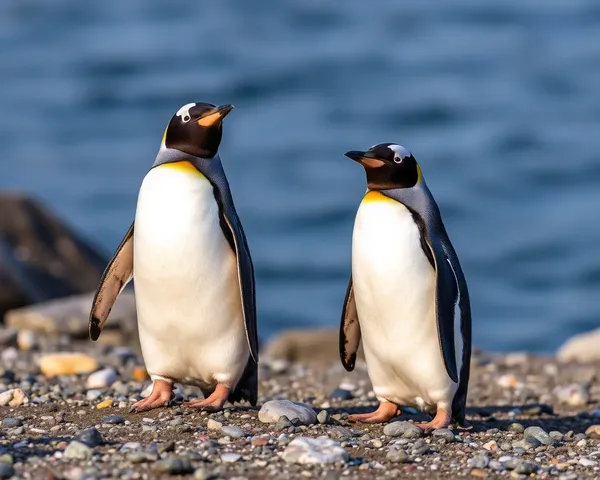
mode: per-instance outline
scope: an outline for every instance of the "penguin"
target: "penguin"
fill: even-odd
[[[465,278],[456,253],[445,229],[438,206],[426,184],[419,165],[410,151],[398,144],[380,143],[365,151],[349,151],[344,155],[364,166],[368,188],[356,213],[352,241],[352,267],[342,312],[339,341],[340,360],[347,371],[354,370],[358,347],[362,341],[367,369],[379,407],[375,412],[349,416],[351,422],[384,423],[401,414],[400,406],[411,406],[430,414],[434,419],[418,426],[427,431],[446,427],[452,423],[465,427],[465,409],[470,370],[471,342],[471,316],[469,295]]]
[[[191,103],[181,107],[173,116],[165,130],[156,159],[144,178],[139,191],[134,221],[106,268],[94,297],[89,319],[89,335],[94,342],[98,339],[115,300],[130,280],[134,280],[139,337],[144,362],[154,386],[148,397],[134,404],[131,410],[140,412],[168,405],[173,396],[173,385],[177,383],[198,386],[206,398],[189,402],[188,406],[208,411],[221,411],[225,402],[245,401],[256,406],[258,383],[257,379],[258,349],[254,270],[248,245],[218,152],[222,136],[222,121],[234,107],[230,105],[217,106],[207,103]]]

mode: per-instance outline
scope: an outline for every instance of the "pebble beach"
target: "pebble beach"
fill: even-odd
[[[429,417],[409,408],[387,425],[351,424],[345,419],[349,413],[368,412],[377,406],[363,362],[359,361],[354,372],[348,374],[339,363],[322,358],[311,363],[264,355],[260,362],[259,405],[227,404],[223,412],[207,414],[187,407],[185,402],[202,394],[194,387],[178,386],[171,406],[141,413],[129,413],[130,406],[149,392],[150,383],[138,353],[129,347],[108,345],[62,335],[41,335],[32,331],[4,329],[1,333],[2,351],[0,374],[0,478],[46,479],[128,479],[179,478],[209,479],[320,478],[324,479],[451,478],[556,478],[562,480],[591,479],[600,477],[600,364],[563,362],[553,357],[535,357],[524,353],[492,354],[476,350],[473,355],[467,414],[468,429],[442,429],[427,434],[413,424]]]

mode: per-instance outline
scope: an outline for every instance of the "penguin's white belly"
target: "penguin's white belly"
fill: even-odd
[[[437,407],[451,408],[452,399],[457,387],[447,374],[441,353],[437,327],[435,304],[435,273],[421,247],[419,230],[409,210],[400,203],[392,200],[376,192],[369,192],[361,204],[356,217],[353,236],[352,270],[354,292],[368,372],[376,395],[381,400],[387,400],[400,405],[412,405],[427,410],[433,410]]]
[[[236,258],[220,227],[218,209],[211,183],[189,163],[175,163],[152,168],[146,176],[140,189],[134,228],[134,281],[141,348],[148,372],[152,376],[169,378],[173,381],[209,387],[221,382],[234,389],[242,374],[249,356],[243,317]]]

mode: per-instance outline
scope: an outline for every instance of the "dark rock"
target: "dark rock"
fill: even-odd
[[[22,419],[15,417],[7,417],[2,420],[2,424],[3,428],[12,428],[19,427],[23,425],[23,423]]]
[[[12,370],[8,369],[0,369],[0,377],[4,379],[5,381],[9,383],[13,383],[15,380],[16,376],[14,372]]]
[[[0,478],[10,478],[15,475],[15,471],[12,465],[8,464],[9,463],[0,462]]]
[[[533,405],[529,405],[522,407],[522,414],[530,416],[537,416],[543,414],[553,415],[554,413],[553,409],[551,406],[544,404],[537,404]]]
[[[109,415],[111,416],[106,416],[102,418],[102,423],[105,424],[122,424],[125,422],[125,418],[121,416],[117,415]]]
[[[9,310],[31,304],[95,290],[109,259],[77,234],[37,200],[20,194],[5,193],[0,196],[0,243],[0,317]]]
[[[89,428],[84,430],[73,438],[78,441],[87,445],[92,448],[103,444],[104,442],[102,435],[94,428]]]
[[[344,400],[348,400],[352,398],[352,392],[348,390],[337,388],[329,395],[329,398],[334,399]]]
[[[537,438],[533,437],[529,436],[531,437],[527,437],[524,439],[525,445],[523,446],[527,447],[530,447],[535,448],[540,447],[542,444]]]
[[[0,329],[0,347],[4,348],[9,347],[17,347],[17,343],[18,331],[15,329]]]

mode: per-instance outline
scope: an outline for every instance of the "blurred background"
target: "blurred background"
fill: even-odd
[[[2,0],[0,12],[0,189],[23,191],[41,200],[109,259],[134,217],[138,189],[158,150],[164,128],[178,107],[189,102],[232,103],[238,108],[226,119],[221,154],[256,265],[260,330],[264,338],[291,327],[337,327],[349,274],[353,220],[366,186],[362,168],[342,155],[349,149],[365,149],[378,142],[396,142],[410,148],[420,163],[466,273],[472,300],[475,345],[490,350],[524,349],[549,353],[571,335],[597,327],[600,322],[600,219],[597,212],[600,198],[600,4],[596,0],[468,1],[429,2],[305,0],[277,1],[154,1]]]

